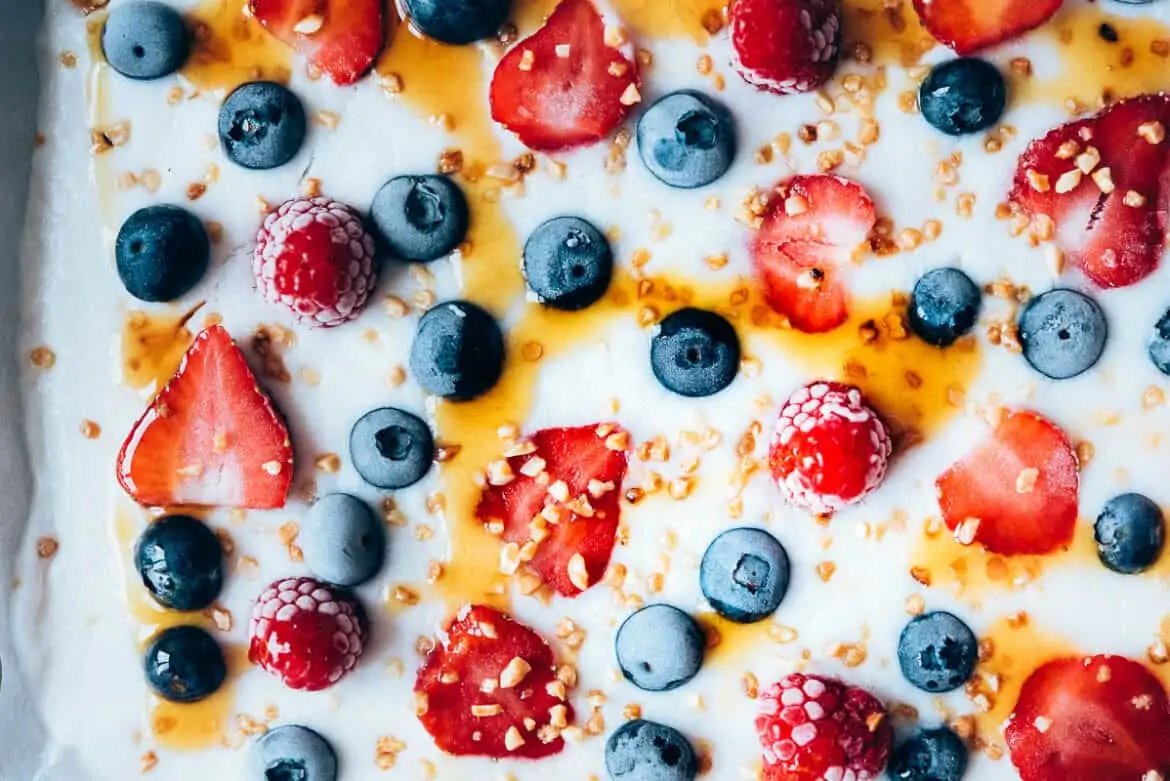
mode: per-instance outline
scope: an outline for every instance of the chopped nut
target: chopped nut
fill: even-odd
[[[567,566],[567,570],[570,582],[581,591],[585,591],[589,586],[589,576],[583,556],[579,553],[575,553],[570,559]]]
[[[518,656],[511,659],[500,675],[499,684],[501,688],[512,688],[520,684],[531,670],[530,664]]]
[[[1103,194],[1111,194],[1116,188],[1112,178],[1111,169],[1107,166],[1094,171],[1091,178]]]
[[[642,98],[640,92],[635,84],[631,82],[622,94],[618,102],[625,106],[631,106],[641,102]]]
[[[1041,174],[1034,169],[1030,168],[1026,170],[1025,175],[1032,189],[1038,192],[1047,192],[1051,189],[1048,175]]]
[[[55,537],[49,536],[41,536],[36,543],[36,548],[37,554],[40,559],[50,559],[55,556],[59,549],[59,543]]]
[[[1123,198],[1123,203],[1127,206],[1135,208],[1139,208],[1145,205],[1147,198],[1134,190],[1128,190]],[[1109,169],[1101,169],[1105,171]]]
[[[1162,143],[1165,139],[1166,134],[1164,125],[1158,121],[1151,121],[1140,124],[1137,130],[1138,135],[1149,143],[1155,145]]]
[[[44,346],[40,346],[33,349],[30,353],[30,360],[33,365],[41,369],[50,369],[55,365],[56,359],[55,353],[49,348]]]
[[[1080,169],[1074,168],[1059,176],[1055,188],[1056,193],[1063,194],[1073,191],[1081,182],[1083,175]]]
[[[1039,474],[1039,470],[1032,467],[1021,470],[1017,476],[1016,483],[1016,492],[1022,494],[1031,493],[1035,487]]]

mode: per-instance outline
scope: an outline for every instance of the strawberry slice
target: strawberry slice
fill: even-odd
[[[214,325],[197,335],[173,378],[162,388],[128,435],[118,457],[117,476],[121,486],[140,504],[150,506],[190,505],[261,509],[278,508],[284,506],[293,475],[293,453],[286,425],[256,380],[242,353],[222,326]]]
[[[1100,655],[1084,658],[1065,658],[1051,661],[1035,670],[1024,684],[1005,732],[1011,758],[1023,781],[1109,781],[1167,778],[1170,774],[1170,708],[1162,684],[1144,665],[1125,657]]]
[[[746,82],[760,89],[780,94],[800,93],[815,90],[833,76],[839,59],[841,36],[840,0],[733,0],[728,9],[733,66]]]
[[[970,54],[1014,38],[1042,25],[1059,10],[1063,0],[914,0],[914,6],[923,24],[933,36],[960,54]]]
[[[432,649],[419,670],[414,688],[420,721],[440,750],[457,756],[516,757],[536,759],[559,753],[565,745],[559,732],[573,721],[573,708],[567,700],[567,687],[557,678],[552,649],[537,632],[489,606],[473,605],[465,607],[453,620],[445,636]]]
[[[935,482],[945,523],[961,544],[981,543],[988,551],[1005,555],[1049,553],[1071,542],[1077,517],[1079,478],[1077,458],[1064,432],[1045,418],[1028,411],[1010,412],[995,429],[991,437],[941,475]]]
[[[794,328],[809,333],[829,332],[845,322],[848,316],[848,289],[843,278],[844,268],[867,239],[876,222],[876,211],[873,201],[861,185],[840,177],[829,175],[795,176],[777,185],[762,222],[750,245],[753,266],[767,302],[777,312],[787,317]]]
[[[500,560],[506,571],[515,571],[522,562],[562,596],[574,597],[603,578],[612,552],[620,517],[620,493],[628,462],[628,434],[612,423],[579,427],[540,430],[511,451],[517,454],[488,466],[488,483],[477,508],[477,515],[489,529],[501,529],[505,547]]]
[[[1170,145],[1165,138],[1170,122],[1170,95],[1147,95],[1114,104],[1094,117],[1066,124],[1031,143],[1019,160],[1010,199],[1032,218],[1035,232],[1038,220],[1055,222],[1055,241],[1092,281],[1105,288],[1132,285],[1152,273],[1165,251],[1170,191]]]
[[[384,0],[249,0],[249,10],[266,30],[304,55],[339,87],[353,84],[369,71],[384,46],[385,38],[383,15]]]
[[[633,48],[619,22],[591,0],[563,0],[536,33],[515,45],[497,65],[490,87],[491,118],[518,136],[527,147],[540,151],[555,151],[599,142],[620,124],[640,98]]]

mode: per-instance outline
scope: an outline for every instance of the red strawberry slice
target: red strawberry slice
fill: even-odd
[[[1165,139],[1170,123],[1170,95],[1148,95],[1114,104],[1096,116],[1061,126],[1031,144],[1019,159],[1010,200],[1033,219],[1033,229],[1047,217],[1055,223],[1055,241],[1092,281],[1105,288],[1133,285],[1154,271],[1166,249],[1167,214],[1170,209],[1170,142]]]
[[[1043,24],[1059,10],[1063,0],[914,0],[914,6],[923,24],[933,36],[960,54],[970,54],[1019,36]]]
[[[147,506],[194,505],[260,509],[283,507],[293,477],[293,453],[285,423],[257,382],[245,359],[224,327],[217,325],[200,332],[185,355],[175,376],[162,388],[129,434],[118,456],[117,477],[124,489],[139,503]]]
[[[564,684],[557,678],[552,649],[537,632],[489,606],[473,605],[464,608],[419,669],[414,689],[420,721],[439,749],[454,755],[537,759],[559,753],[565,745],[560,731],[571,723],[574,715]]]
[[[512,451],[517,454],[489,466],[488,487],[484,490],[476,514],[490,529],[501,524],[505,550],[500,562],[505,569],[525,565],[563,596],[574,597],[603,577],[612,552],[620,517],[620,493],[628,462],[628,434],[614,424],[540,430]]]
[[[787,317],[794,328],[809,333],[832,331],[848,319],[848,289],[842,275],[853,255],[866,241],[876,222],[876,211],[873,201],[861,185],[840,177],[829,175],[795,176],[777,186],[761,224],[750,245],[753,266],[767,302],[775,311]]]
[[[383,0],[249,0],[249,10],[267,31],[305,55],[318,68],[340,86],[353,84],[369,71],[384,46]]]
[[[1071,542],[1077,517],[1079,479],[1077,458],[1064,432],[1048,420],[1032,412],[1016,411],[1008,414],[987,440],[941,475],[936,482],[940,506],[946,523],[962,544],[980,543],[991,552],[1008,555],[1049,553]]]
[[[781,94],[808,92],[817,89],[834,74],[840,54],[841,24],[839,0],[732,0],[728,10],[733,66],[746,82],[760,89]]]
[[[512,48],[497,65],[490,87],[491,118],[518,136],[527,147],[540,151],[555,151],[595,143],[615,129],[639,100],[638,75],[631,46],[618,20],[591,0],[562,0],[541,29]]]
[[[1170,706],[1161,682],[1142,664],[1121,656],[1101,655],[1084,658],[1068,658],[1051,661],[1034,671],[1024,684],[1005,732],[1012,761],[1023,781],[1118,781],[1123,778],[1141,781],[1170,777]]]

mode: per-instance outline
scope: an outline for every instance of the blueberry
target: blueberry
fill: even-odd
[[[465,301],[452,301],[438,304],[423,315],[418,325],[410,354],[410,368],[419,384],[428,392],[453,401],[467,401],[483,394],[495,386],[503,371],[504,345],[502,333],[492,316],[476,305]]]
[[[1126,493],[1110,499],[1105,505],[1096,521],[1094,534],[1100,560],[1107,568],[1122,574],[1137,574],[1154,565],[1162,553],[1165,534],[1165,523],[1161,508],[1149,498],[1137,493]]]
[[[250,768],[248,778],[257,781],[335,781],[337,774],[337,759],[333,748],[320,734],[306,727],[297,725],[286,725],[270,730],[253,745],[249,757]]]
[[[977,641],[973,632],[962,620],[947,612],[933,612],[921,615],[911,620],[902,631],[898,646],[898,658],[902,673],[911,684],[924,691],[936,693],[951,691],[960,687],[972,676],[977,659]]]
[[[1108,329],[1104,314],[1096,302],[1081,293],[1067,289],[1055,289],[1033,298],[1021,314],[1019,320],[1019,336],[1025,358],[1034,369],[1051,379],[1062,380],[1078,376],[1096,364],[1106,345]]]
[[[775,612],[785,596],[788,587],[790,570],[788,557],[784,548],[772,535],[763,530],[751,528],[736,528],[724,532],[717,536],[707,548],[700,565],[700,585],[704,596],[718,614],[734,622],[749,623],[760,621]]]
[[[384,407],[367,412],[354,425],[350,434],[350,454],[355,468],[364,481],[376,487],[388,490],[405,488],[420,481],[430,469],[434,458],[434,441],[431,431],[425,422],[415,415],[395,407]]]
[[[653,372],[661,385],[674,393],[688,397],[704,397],[716,394],[731,384],[737,374],[740,357],[740,346],[738,336],[729,322],[715,312],[687,307],[665,317],[656,330],[651,342],[650,359]]]
[[[305,563],[316,577],[328,583],[348,588],[364,583],[376,575],[382,566],[385,558],[386,538],[383,525],[365,502],[349,494],[335,493],[326,495],[315,502],[304,518],[297,541],[302,550]]]
[[[413,25],[427,37],[449,44],[463,45],[494,36],[506,20],[511,8],[511,0],[403,0],[406,14]]]
[[[638,121],[636,135],[640,157],[651,174],[670,187],[687,189],[705,186],[722,177],[732,165],[737,149],[736,130],[731,112],[720,102],[698,91],[682,90],[664,96],[649,107]]]
[[[994,125],[1002,116],[1006,103],[1006,87],[1004,78],[996,67],[984,60],[976,58],[959,58],[944,62],[934,67],[921,86],[919,95],[920,109],[925,120],[933,127],[948,135],[956,136],[978,132]]]
[[[214,532],[199,520],[185,515],[169,515],[151,523],[139,538],[135,552],[136,566],[144,585],[158,603],[168,608],[181,611],[202,610],[213,603],[221,591],[223,582],[223,557],[221,544]]]
[[[147,302],[164,302],[178,299],[194,287],[206,273],[210,260],[210,242],[201,221],[183,208],[170,205],[158,205],[144,208],[132,214],[121,227],[115,243],[116,264],[121,281],[131,296]]]
[[[653,604],[642,608],[628,617],[618,629],[615,645],[618,664],[626,678],[639,688],[648,691],[665,691],[675,689],[691,680],[698,672],[702,664],[705,645],[703,632],[691,616],[675,607],[664,604]]]
[[[148,0],[138,0],[117,6],[110,14],[103,29],[101,43],[106,60],[114,70],[126,77],[137,80],[154,80],[170,75],[182,67],[188,57],[190,46],[188,31],[181,15],[165,3]]]
[[[968,762],[968,750],[962,740],[946,727],[919,731],[896,749],[890,761],[888,772],[891,778],[897,781],[960,781],[966,770]]]
[[[219,109],[218,131],[224,152],[231,161],[244,168],[262,170],[277,168],[292,160],[299,152],[306,137],[307,123],[304,107],[298,97],[282,85],[271,82],[251,82],[241,86],[230,94]]]
[[[594,225],[579,217],[561,216],[548,220],[537,227],[526,242],[523,253],[523,269],[527,284],[542,304],[558,310],[575,311],[588,307],[604,295],[611,281],[613,270],[613,256],[607,239]]]
[[[1149,342],[1148,351],[1150,359],[1156,368],[1163,374],[1170,376],[1170,310],[1167,310],[1157,322]]]
[[[148,686],[161,698],[177,703],[193,703],[209,697],[220,688],[226,677],[226,666],[222,650],[213,637],[202,628],[186,625],[166,628],[152,640],[145,652],[145,669]]]
[[[450,178],[438,175],[397,176],[384,184],[375,195],[370,211],[371,221],[394,258],[412,262],[429,262],[445,256],[454,251],[465,238],[469,223],[468,205],[464,193]]]
[[[941,347],[948,347],[973,328],[981,305],[981,290],[964,272],[954,268],[938,268],[925,273],[914,286],[909,306],[909,321],[912,329],[921,339],[929,344]]]
[[[697,758],[692,745],[682,733],[669,726],[641,719],[635,719],[625,723],[611,734],[605,745],[605,762],[607,771],[612,781],[691,781],[696,777],[698,766]]]

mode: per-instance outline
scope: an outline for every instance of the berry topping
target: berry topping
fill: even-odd
[[[1045,418],[1027,410],[1007,413],[988,439],[945,471],[935,482],[943,518],[959,543],[965,545],[978,543],[991,552],[1007,555],[1049,553],[1070,543],[1075,528],[1078,506],[1079,476],[1077,458],[1064,432]]]
[[[714,539],[705,552],[700,565],[700,584],[702,593],[716,613],[729,620],[739,623],[755,623],[774,613],[786,595],[789,582],[790,568],[788,556],[782,544],[766,531],[753,528],[738,528],[724,531]]]
[[[614,262],[610,245],[604,234],[590,222],[576,216],[560,216],[544,222],[533,231],[524,246],[522,268],[529,288],[543,305],[559,310],[574,311],[586,308],[600,299],[606,293],[612,278]]]
[[[1167,310],[1156,323],[1148,345],[1148,352],[1151,362],[1162,374],[1170,376],[1170,310]]]
[[[1127,493],[1111,498],[1104,506],[1095,523],[1094,534],[1099,558],[1106,567],[1121,574],[1135,574],[1145,571],[1156,563],[1162,553],[1165,537],[1165,521],[1161,508],[1149,498],[1137,493]]]
[[[1121,779],[1154,779],[1170,775],[1170,708],[1161,682],[1140,663],[1120,656],[1100,655],[1091,657],[1056,659],[1036,669],[1024,684],[1005,731],[1012,762],[1023,781],[1117,781]]]
[[[249,778],[262,779],[266,781],[337,781],[337,759],[333,748],[322,736],[307,727],[296,725],[283,725],[267,731],[253,746],[249,755]]]
[[[301,577],[276,581],[260,594],[253,610],[249,627],[249,661],[278,677],[289,689],[316,691],[330,687],[355,667],[363,652],[367,633],[365,612],[354,597],[311,578]]]
[[[1070,261],[1077,264],[1088,278],[1101,287],[1119,287],[1134,284],[1153,272],[1164,252],[1170,196],[1170,144],[1165,141],[1166,128],[1170,123],[1170,95],[1158,94],[1117,102],[1094,117],[1066,124],[1033,141],[1019,159],[1010,201],[1032,220],[1032,234],[1053,239]]]
[[[860,501],[879,486],[885,477],[892,448],[887,428],[856,387],[836,382],[815,382],[796,391],[782,406],[771,443],[769,463],[773,477],[788,503],[819,513],[833,512]]]
[[[893,730],[882,703],[866,690],[848,686],[839,680],[804,674],[790,674],[760,694],[760,711],[755,724],[764,754],[764,778],[770,781],[817,781],[853,778],[857,781],[876,779],[885,767],[891,749]]]
[[[973,632],[961,619],[947,612],[931,612],[913,618],[902,631],[898,644],[898,659],[903,676],[914,686],[924,691],[936,693],[953,691],[966,683],[974,671],[978,654],[978,642]]]
[[[513,46],[497,65],[490,87],[491,118],[518,136],[521,142],[535,150],[549,152],[591,144],[604,138],[624,120],[633,105],[641,101],[632,45],[619,21],[602,13],[592,0],[563,0],[536,33]]]
[[[354,424],[350,434],[350,456],[356,470],[366,483],[385,490],[395,490],[407,487],[420,481],[431,468],[435,453],[433,436],[427,424],[415,415],[397,408],[385,407],[368,412]]]
[[[1104,351],[1108,335],[1108,328],[1104,314],[1096,302],[1081,293],[1068,289],[1056,289],[1032,298],[1021,314],[1018,323],[1019,335],[1024,357],[1035,370],[1054,380],[1070,379],[1083,373],[1095,365]]]
[[[859,184],[833,175],[794,176],[777,186],[750,248],[754,270],[768,304],[778,313],[786,316],[795,329],[810,333],[831,331],[844,323],[848,316],[848,291],[841,274],[857,250],[866,246],[869,234],[876,222],[876,209],[868,194]]]
[[[182,611],[202,610],[212,604],[219,595],[223,584],[223,554],[220,542],[214,532],[199,520],[185,515],[167,515],[149,524],[138,540],[135,551],[135,563],[144,585],[156,601],[164,607]]]
[[[690,189],[708,185],[723,176],[731,166],[737,151],[736,129],[733,116],[726,106],[709,96],[695,90],[681,90],[662,97],[649,107],[638,121],[636,136],[641,160],[651,174],[670,187]]]
[[[382,567],[386,551],[386,536],[383,525],[364,501],[345,493],[334,493],[323,496],[314,503],[301,524],[297,542],[303,553],[305,563],[316,577],[325,582],[343,587],[352,587],[372,579]]]
[[[380,188],[373,201],[370,212],[371,222],[394,258],[410,262],[430,262],[452,253],[466,237],[469,223],[468,205],[463,191],[449,177],[437,175],[403,175],[391,179]]]
[[[732,0],[728,10],[732,52],[732,65],[746,82],[760,89],[782,94],[814,91],[834,74],[840,54],[841,25],[839,0]]]
[[[120,228],[115,245],[115,254],[118,273],[128,293],[140,300],[150,302],[174,301],[190,291],[206,273],[210,260],[210,243],[201,220],[178,206],[160,205],[143,208],[132,214]]]
[[[464,301],[452,301],[439,304],[427,311],[419,321],[410,353],[410,370],[420,386],[430,393],[454,401],[469,401],[487,392],[495,386],[503,372],[504,352],[503,336],[497,323],[486,311],[474,304]]]
[[[699,765],[693,746],[681,732],[669,726],[641,719],[634,719],[623,724],[609,736],[605,749],[605,762],[607,771],[612,781],[693,781],[697,774]]]
[[[923,118],[933,127],[948,135],[956,136],[979,132],[993,126],[1002,116],[1006,103],[1006,84],[1000,71],[989,62],[976,58],[960,58],[944,62],[934,67],[920,87],[919,102]]]
[[[488,464],[486,486],[477,508],[477,517],[491,530],[498,531],[505,543],[501,556],[501,569],[511,575],[522,564],[558,593],[572,598],[601,580],[608,565],[619,525],[621,488],[627,469],[629,435],[612,423],[571,428],[544,429],[510,448],[508,457]]]
[[[265,29],[307,57],[313,65],[340,86],[353,84],[370,69],[383,48],[385,35],[382,0],[249,0],[250,13]]]
[[[686,308],[667,315],[656,328],[651,341],[650,360],[653,372],[660,384],[668,390],[685,397],[704,397],[713,395],[727,388],[737,375],[740,359],[740,343],[734,327],[722,316],[711,311],[694,308]]]
[[[127,437],[118,457],[117,474],[120,484],[135,501],[146,506],[192,505],[260,509],[283,508],[293,476],[293,453],[286,424],[257,382],[242,353],[222,326],[216,325],[201,332],[187,351],[175,376],[161,389]]]
[[[135,80],[154,80],[170,75],[181,68],[187,60],[190,48],[188,31],[182,16],[175,10],[164,3],[151,0],[137,0],[114,7],[107,19],[101,37],[102,50],[106,60],[113,69],[122,75]]]
[[[673,690],[687,683],[697,675],[702,665],[706,643],[703,631],[690,615],[675,607],[664,604],[651,604],[640,609],[626,618],[617,631],[615,642],[615,650],[618,664],[625,678],[642,690],[656,692]]]
[[[981,290],[964,272],[954,268],[938,268],[925,273],[914,286],[908,310],[908,320],[912,330],[926,343],[941,347],[947,347],[972,330],[977,318],[981,304]]]
[[[280,167],[294,158],[302,147],[307,131],[307,121],[303,105],[297,96],[280,84],[269,82],[251,82],[241,86],[231,93],[221,106],[218,121],[218,132],[222,148],[229,160],[242,167],[255,170],[265,170]]]
[[[414,688],[420,721],[441,751],[460,756],[512,757],[536,759],[559,753],[565,745],[560,732],[572,723],[574,711],[567,697],[567,685],[558,677],[551,648],[538,633],[497,610],[480,604],[464,607],[427,656],[418,673]]]
[[[949,728],[922,729],[895,749],[889,765],[888,774],[896,781],[961,781],[968,765],[968,749],[961,739]]]
[[[145,671],[147,683],[152,691],[160,697],[171,702],[192,703],[205,699],[218,691],[226,678],[227,671],[222,649],[211,635],[200,627],[181,625],[164,629],[149,644],[145,653]]]
[[[970,54],[1017,37],[1043,24],[1060,8],[1063,0],[914,0],[914,6],[923,24],[933,36],[960,54]]]
[[[366,231],[361,216],[351,207],[325,197],[291,199],[267,216],[258,234],[253,257],[253,272],[258,289],[265,299],[288,308],[300,321],[324,327],[337,326],[355,318],[362,312],[377,281],[373,239]]]
[[[492,37],[507,19],[511,6],[511,0],[403,0],[403,8],[409,21],[418,31],[431,38],[448,44],[463,45]]]

